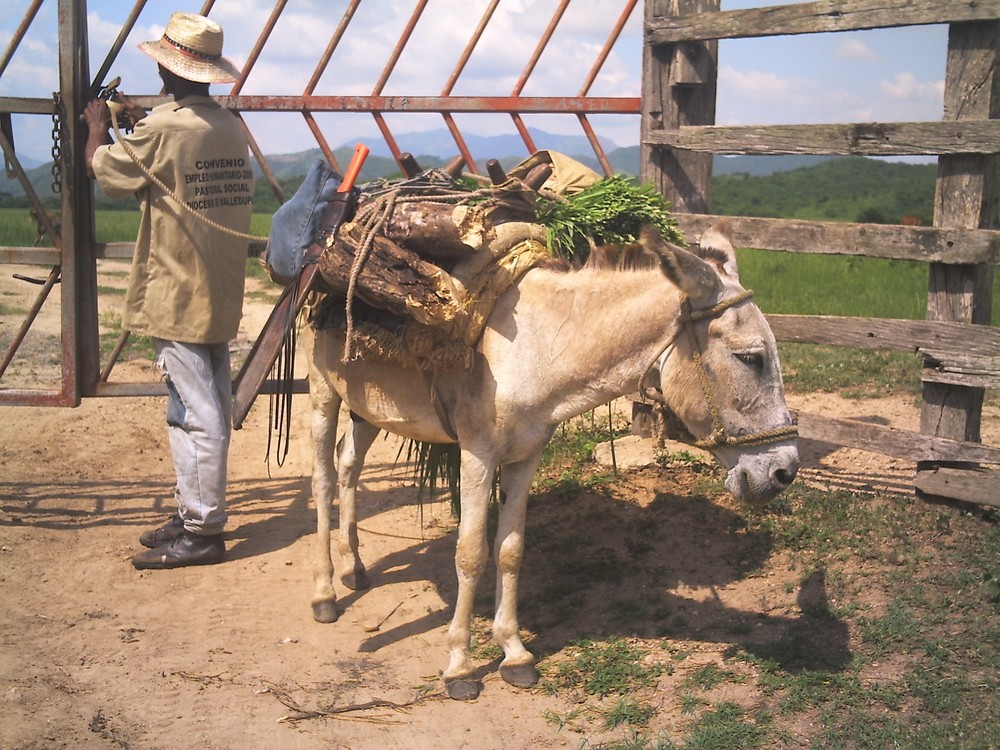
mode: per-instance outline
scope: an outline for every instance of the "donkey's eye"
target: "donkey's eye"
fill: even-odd
[[[754,351],[746,351],[744,352],[734,352],[734,356],[746,365],[755,369],[756,370],[762,370],[764,366],[764,357],[763,353]]]

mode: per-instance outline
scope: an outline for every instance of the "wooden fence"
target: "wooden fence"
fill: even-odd
[[[915,488],[922,494],[1000,506],[1000,472],[990,464],[1000,464],[1000,448],[982,445],[980,431],[984,390],[1000,388],[1000,329],[990,326],[993,267],[1000,263],[1000,72],[1000,0],[852,0],[819,2],[722,12],[718,0],[647,0],[645,11],[641,141],[641,178],[654,182],[675,207],[683,231],[696,237],[716,218],[710,215],[710,184],[713,154],[938,155],[938,170],[933,227],[840,224],[738,217],[733,220],[735,244],[776,251],[860,255],[928,262],[929,282],[926,321],[916,321],[789,315],[767,316],[778,340],[783,341],[914,352],[923,355],[920,433],[914,433],[809,413],[798,413],[801,437],[895,456],[916,463]],[[943,117],[942,121],[745,127],[714,127],[718,40],[893,27],[925,24],[949,24]]]

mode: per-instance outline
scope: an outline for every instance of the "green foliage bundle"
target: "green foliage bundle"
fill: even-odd
[[[650,224],[655,226],[663,239],[678,244],[685,244],[675,219],[669,214],[669,205],[651,183],[639,185],[627,177],[616,175],[598,181],[583,191],[559,201],[540,201],[536,218],[548,231],[547,245],[549,253],[560,257],[585,259],[588,253],[591,239],[598,244],[627,244],[636,240],[643,225]]]

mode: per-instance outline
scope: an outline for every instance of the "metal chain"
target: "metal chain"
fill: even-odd
[[[55,194],[60,194],[62,187],[61,181],[62,159],[61,149],[62,137],[62,104],[59,92],[53,92],[52,132],[51,130],[52,146],[51,150],[52,162],[51,172],[52,176],[51,190]]]

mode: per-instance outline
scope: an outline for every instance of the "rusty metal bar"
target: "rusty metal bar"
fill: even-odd
[[[94,233],[94,194],[82,155],[87,138],[87,127],[77,118],[88,102],[90,81],[89,46],[86,3],[79,0],[58,0],[60,93],[57,105],[61,107],[61,152],[63,156],[61,175],[62,262],[61,305],[60,309],[63,358],[62,378],[63,396],[68,405],[79,405],[81,398],[91,392],[100,372],[99,324],[96,261],[93,255]]]
[[[569,0],[562,0],[555,12],[528,62],[512,92],[512,96],[519,96],[553,34],[565,11],[569,4]]]
[[[470,58],[472,53],[480,40],[489,22],[499,3],[499,0],[491,0],[491,2],[482,16],[478,25],[469,41],[461,54],[457,63],[449,77],[442,92],[442,96],[446,96],[450,95],[465,66]]]
[[[408,42],[417,23],[426,5],[428,0],[420,0],[417,4],[378,79],[373,90],[373,97],[379,96],[393,71],[403,50]],[[380,111],[372,111],[372,115],[390,150],[402,170],[402,165],[400,161],[401,151],[386,122]]]
[[[610,163],[604,150],[586,115],[578,113],[577,117],[591,146],[592,147],[605,175],[610,176],[614,174],[614,170]]]
[[[377,112],[372,112],[373,118],[389,148],[396,162],[402,171],[403,166],[401,161],[402,153],[381,113]]]
[[[0,148],[4,153],[5,164],[18,180],[27,197],[39,219],[41,220],[46,231],[52,239],[57,250],[62,250],[61,233],[57,231],[42,201],[27,175],[15,153],[14,144],[9,140],[4,132],[0,128]]]
[[[479,41],[499,3],[499,0],[492,0],[482,16],[469,41],[466,45],[448,79],[442,92],[442,96],[449,96]],[[444,120],[470,172],[478,175],[478,169],[463,137],[451,113],[441,113]]]
[[[284,203],[286,198],[282,189],[271,169],[267,160],[242,116],[239,112],[232,113],[238,118],[244,130],[248,143],[250,149],[273,193],[280,203]]]
[[[114,42],[99,69],[93,78],[91,84],[92,92],[96,93],[108,75],[129,34],[132,30],[146,4],[147,0],[137,0]]]
[[[553,34],[569,3],[569,0],[562,0],[555,12],[531,56],[512,92],[512,97],[519,98],[521,92]],[[522,109],[520,108],[511,112],[512,120],[528,150],[529,154],[534,153],[537,149],[527,127],[520,116]]]
[[[517,112],[512,112],[511,117],[514,125],[521,137],[528,151],[529,155],[534,153],[538,150],[533,140],[527,127],[520,116]]]
[[[314,96],[362,1],[350,0],[301,96],[244,96],[240,94],[289,2],[277,0],[230,94],[215,99],[239,115],[253,153],[276,196],[284,202],[283,191],[243,117],[243,112],[300,112],[332,167],[340,167],[315,118],[317,113],[370,113],[398,164],[402,155],[385,116],[391,113],[440,113],[469,172],[478,170],[455,117],[460,113],[508,113],[529,151],[537,150],[522,117],[525,113],[576,115],[604,170],[611,170],[587,114],[642,114],[640,97],[591,97],[587,95],[639,0],[626,0],[617,23],[590,70],[578,96],[521,96],[569,5],[569,0],[560,0],[510,96],[451,96],[501,1],[489,0],[475,29],[460,54],[440,96],[387,96],[383,93],[429,1],[418,0],[375,85],[370,96]],[[80,123],[68,128],[64,111],[63,217],[67,225],[65,250],[44,248],[0,248],[0,262],[42,264],[62,273],[62,330],[63,364],[62,391],[57,393],[6,389],[0,394],[0,403],[75,405],[82,396],[162,394],[162,384],[111,384],[104,382],[119,355],[116,350],[103,370],[99,358],[95,259],[99,257],[128,257],[134,248],[131,243],[95,243],[93,237],[92,202],[87,197],[89,182],[83,177],[77,155],[82,152]],[[86,0],[58,0],[60,93],[54,102],[39,98],[0,97],[0,112],[48,116],[61,107],[74,116],[89,96],[88,86],[100,84],[109,75],[128,37],[149,5],[148,0],[136,0],[98,71],[90,71],[87,54]],[[32,0],[0,63],[3,75],[44,0]],[[57,245],[63,244],[30,182],[23,187]],[[140,105],[149,108],[168,100],[161,94],[132,96]],[[210,15],[215,0],[203,0],[201,14]],[[3,150],[13,155],[12,137]]]
[[[99,377],[99,383],[107,383],[114,366],[117,362],[121,354],[131,335],[131,331],[125,328],[120,335],[113,350],[112,351],[106,364],[101,370]]]
[[[421,15],[427,4],[428,0],[419,0],[387,62],[373,90],[373,95],[380,95],[383,89],[395,67],[402,52],[408,42],[417,23]]]
[[[580,111],[596,114],[640,114],[641,97],[609,97],[551,96],[530,97],[512,96],[384,96],[378,95],[308,96],[285,96],[241,95],[213,97],[224,107],[245,112],[256,111],[280,112],[309,110],[315,112],[445,113],[507,113],[574,114]]]
[[[442,113],[442,117],[458,148],[459,152],[468,171],[473,174],[479,174],[478,170],[473,157],[456,122],[450,113]]]
[[[619,17],[618,21],[609,36],[590,71],[580,91],[579,96],[586,96],[615,43],[616,43],[638,0],[629,0]]]
[[[316,140],[327,161],[333,169],[342,174],[343,170],[340,165],[319,126],[311,112],[307,111],[303,111],[303,116],[305,120]]]
[[[0,76],[1,78],[20,43],[34,19],[34,18],[42,4],[42,0],[33,0],[20,24],[14,33],[2,59],[0,59]]]
[[[579,93],[581,97],[586,96],[589,90],[607,59],[611,50],[618,39],[638,0],[630,0],[627,3],[587,76]],[[606,176],[614,175],[614,171],[609,161],[604,150],[585,113],[577,113],[577,117],[585,133]]]
[[[322,57],[304,91],[302,96],[308,96],[312,94],[323,74],[335,50],[339,44],[359,5],[362,0],[352,0],[341,19]]]
[[[29,310],[17,333],[12,340],[7,352],[0,366],[0,378],[11,362],[46,300],[53,287],[59,280],[61,270],[60,266],[54,266],[51,270],[36,298],[35,302]]]
[[[231,95],[237,95],[245,83],[253,67],[256,63],[288,0],[277,0],[271,13],[241,71],[239,79],[235,82],[231,90]]]

